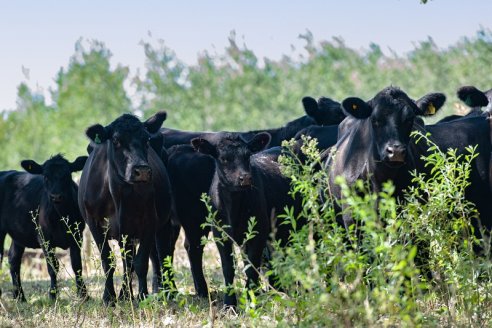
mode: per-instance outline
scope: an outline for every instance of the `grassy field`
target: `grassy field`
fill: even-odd
[[[139,305],[137,303],[121,302],[114,307],[104,307],[101,299],[104,280],[97,250],[91,244],[85,257],[84,276],[90,296],[88,300],[81,300],[76,296],[73,279],[73,273],[70,267],[68,254],[64,251],[57,252],[60,260],[59,285],[59,296],[56,302],[51,302],[48,297],[49,279],[44,258],[40,251],[25,253],[21,271],[24,289],[28,303],[22,303],[12,300],[12,287],[6,258],[2,266],[0,285],[3,293],[0,303],[0,327],[91,327],[112,326],[116,327],[137,326],[168,326],[193,327],[206,325],[215,326],[226,326],[241,322],[247,324],[242,315],[229,311],[222,310],[222,297],[218,289],[223,284],[219,258],[214,243],[208,243],[205,252],[205,274],[211,290],[212,303],[194,296],[193,284],[186,252],[183,247],[183,236],[180,236],[175,253],[174,265],[179,293],[175,300],[158,300],[154,295]],[[115,276],[115,284],[118,292],[121,285],[122,268],[120,259]],[[149,271],[149,287],[151,275]],[[112,248],[117,249],[115,244]]]

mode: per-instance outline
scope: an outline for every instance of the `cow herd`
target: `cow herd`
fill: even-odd
[[[476,205],[481,224],[489,231],[492,227],[492,135],[488,111],[482,111],[482,107],[488,106],[492,92],[485,93],[473,87],[461,87],[457,96],[472,109],[466,116],[451,115],[432,125],[425,125],[421,117],[434,115],[444,104],[445,96],[441,93],[430,93],[415,101],[400,89],[390,85],[367,101],[354,97],[347,98],[340,103],[328,98],[314,99],[306,96],[302,101],[306,115],[275,129],[239,132],[193,132],[162,128],[167,113],[159,112],[143,122],[133,115],[124,114],[106,126],[95,124],[85,130],[90,142],[87,148],[88,155],[69,162],[61,155],[55,155],[42,164],[26,159],[20,164],[25,171],[0,171],[0,254],[3,261],[5,235],[13,239],[8,253],[14,298],[26,301],[20,278],[21,259],[25,248],[41,248],[46,258],[51,283],[49,297],[56,299],[58,263],[53,251],[57,247],[69,250],[79,296],[84,298],[88,293],[82,277],[81,243],[83,230],[87,224],[99,250],[106,279],[103,294],[104,304],[111,305],[118,299],[131,299],[133,295],[131,278],[134,271],[138,279],[138,298],[142,299],[148,294],[147,277],[150,258],[153,269],[152,292],[175,289],[171,267],[165,264],[166,259],[172,258],[179,231],[183,228],[196,294],[202,297],[209,296],[202,265],[204,247],[201,240],[211,232],[218,238],[225,234],[229,237],[217,242],[226,288],[223,304],[230,307],[238,304],[232,289],[234,279],[233,242],[245,243],[245,253],[251,265],[246,266],[247,288],[254,288],[259,282],[258,268],[269,260],[268,243],[273,233],[281,248],[289,242],[289,225],[282,225],[274,218],[288,206],[297,214],[302,210],[301,200],[290,197],[290,180],[282,175],[278,161],[282,140],[296,139],[294,150],[302,161],[300,150],[304,135],[319,139],[317,147],[326,154],[322,169],[327,171],[338,222],[346,228],[357,223],[344,208],[340,186],[335,183],[335,177],[343,176],[349,185],[360,179],[368,181],[373,192],[381,191],[384,182],[391,180],[395,186],[395,197],[402,197],[404,190],[412,184],[411,171],[430,173],[430,169],[422,158],[429,153],[427,143],[417,143],[410,133],[416,130],[426,135],[442,150],[453,148],[464,155],[468,146],[476,146],[477,157],[472,162],[469,185],[464,196]],[[126,255],[123,259],[124,277],[118,298],[115,291],[110,239],[116,240]],[[208,192],[219,226],[211,228],[206,224],[207,208],[200,198]],[[246,239],[250,217],[255,217],[254,236]],[[72,172],[82,171],[79,186],[72,180]]]

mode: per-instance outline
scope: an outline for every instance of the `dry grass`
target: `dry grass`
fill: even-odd
[[[57,252],[60,261],[59,284],[59,296],[56,302],[50,302],[48,296],[49,278],[44,257],[40,251],[30,251],[24,257],[21,274],[27,303],[22,303],[12,300],[12,288],[7,261],[2,265],[0,284],[3,294],[0,300],[0,327],[90,327],[165,326],[182,327],[251,325],[245,315],[223,310],[220,287],[223,283],[219,257],[215,246],[211,241],[206,245],[204,263],[205,275],[211,291],[211,302],[194,296],[193,283],[186,252],[183,247],[183,233],[179,238],[175,254],[174,265],[179,294],[174,301],[158,300],[153,296],[139,305],[127,302],[119,303],[114,307],[105,307],[102,303],[102,288],[104,280],[98,254],[88,233],[85,238],[84,275],[90,298],[84,302],[77,298],[68,254],[65,250]],[[117,293],[120,286],[122,271],[121,261],[119,259],[115,277],[115,282]],[[273,325],[269,318],[259,318],[267,326]],[[149,269],[149,283],[151,274]],[[112,249],[117,249],[115,244]]]

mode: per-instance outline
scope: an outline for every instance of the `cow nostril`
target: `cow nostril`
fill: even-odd
[[[62,200],[62,196],[58,194],[51,194],[50,197],[52,201],[58,202]]]
[[[393,156],[394,154],[394,148],[390,146],[388,146],[387,149],[386,149],[389,156]]]

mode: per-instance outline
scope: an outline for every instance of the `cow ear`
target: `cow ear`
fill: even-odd
[[[271,140],[271,136],[270,134],[266,132],[262,132],[255,135],[248,143],[248,148],[253,152],[258,152],[266,148],[270,142]]]
[[[318,108],[318,104],[314,98],[310,97],[304,97],[302,100],[303,106],[305,111],[307,115],[314,118],[317,116]]]
[[[162,151],[164,142],[163,138],[164,139],[163,135],[159,133],[155,134],[157,135],[152,136],[149,140],[149,144],[154,151],[158,154],[160,154]]]
[[[148,132],[152,134],[156,133],[161,127],[163,123],[166,119],[168,114],[164,111],[159,111],[144,122],[144,126]]]
[[[431,116],[435,114],[443,105],[446,99],[445,95],[441,93],[430,93],[417,100],[416,104],[419,110],[415,115],[424,116]]]
[[[203,138],[197,137],[199,138],[194,138],[191,140],[191,144],[195,150],[201,153],[213,156],[213,157],[217,157],[217,154],[216,147],[213,145],[207,140]]]
[[[91,126],[86,130],[86,134],[94,143],[99,144],[100,144],[106,141],[109,137],[108,130],[107,132],[106,128],[99,124],[94,124],[96,125]]]
[[[343,112],[348,116],[352,116],[359,119],[365,119],[371,116],[372,112],[372,107],[367,103],[361,99],[356,97],[350,97],[343,100],[342,105]]]
[[[70,164],[70,168],[71,172],[75,172],[80,171],[83,169],[86,162],[88,158],[87,156],[79,156],[71,163]]]
[[[26,172],[33,174],[41,174],[43,173],[43,169],[41,165],[32,160],[23,160],[22,162],[21,160],[21,165]]]
[[[485,93],[479,90],[473,86],[463,86],[457,90],[457,94],[458,98],[464,102],[467,106],[472,107],[484,107],[488,105],[489,101]]]

